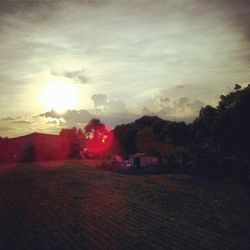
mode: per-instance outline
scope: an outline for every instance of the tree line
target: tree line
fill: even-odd
[[[166,167],[169,171],[176,172],[196,174],[218,179],[232,178],[241,181],[249,181],[250,177],[250,85],[244,88],[237,83],[233,91],[226,95],[221,95],[217,107],[213,107],[208,105],[201,109],[197,118],[191,123],[167,121],[155,116],[145,116],[131,123],[117,126],[114,129],[114,135],[116,144],[115,148],[121,154],[125,156],[137,152],[143,152],[160,156],[167,159]]]
[[[221,95],[217,107],[213,107],[208,105],[201,109],[197,118],[191,123],[179,122],[164,120],[156,116],[144,116],[130,123],[117,126],[110,132],[99,119],[93,119],[85,126],[84,131],[80,129],[62,129],[60,135],[69,139],[71,148],[70,157],[77,157],[81,149],[85,148],[97,156],[105,150],[106,155],[115,155],[117,154],[126,158],[131,154],[138,152],[143,152],[152,155],[157,155],[162,159],[161,163],[171,172],[187,173],[201,175],[216,179],[232,178],[242,181],[249,181],[250,175],[250,89],[250,85],[244,88],[237,83],[233,91],[226,95]]]

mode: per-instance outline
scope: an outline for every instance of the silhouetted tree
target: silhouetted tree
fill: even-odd
[[[114,130],[114,134],[115,140],[118,144],[118,145],[122,146],[124,155],[125,156],[136,152],[136,135],[139,130],[139,129],[133,122],[132,124],[120,125],[116,126]]]
[[[103,155],[109,153],[109,150],[110,152],[113,141],[113,132],[107,129],[107,128],[99,119],[93,118],[85,127],[85,140],[86,142],[85,147],[88,153],[94,154],[98,156]]]
[[[234,90],[236,90],[237,91],[241,89],[241,85],[237,84],[235,84]]]
[[[232,178],[240,180],[250,180],[250,103],[250,85],[244,88],[236,84],[233,92],[226,95],[221,95],[217,108],[209,105],[201,109],[198,117],[189,125],[183,122],[175,122],[167,121],[155,116],[151,117],[147,116],[142,117],[129,124],[117,126],[114,130],[115,136],[127,155],[139,151],[143,151],[152,154],[159,154],[160,145],[164,145],[164,141],[168,138],[173,148],[168,156],[169,168],[184,172],[194,173],[219,179],[228,178]]]
[[[69,147],[69,158],[78,158],[79,156],[80,151],[83,146],[85,142],[82,129],[73,127],[74,128],[63,128],[60,132],[60,136],[64,138],[68,143]]]
[[[136,147],[138,152],[143,152],[148,154],[157,155],[161,155],[162,152],[164,148],[164,144],[160,142],[160,141],[155,134],[154,136],[153,130],[151,128],[147,127],[145,127],[138,132],[136,136]]]

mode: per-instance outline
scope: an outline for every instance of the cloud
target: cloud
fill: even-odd
[[[178,104],[178,108],[184,109],[185,107],[189,102],[190,101],[189,98],[185,97],[181,97],[179,100]]]
[[[94,104],[94,108],[99,108],[105,106],[107,106],[108,102],[107,99],[107,95],[105,94],[94,94],[91,98]]]
[[[249,21],[250,11],[250,2],[246,0],[199,0],[170,0],[166,1],[160,0],[151,1],[143,0],[126,1],[122,0],[30,1],[7,1],[0,1],[0,55],[0,113],[1,117],[16,114],[31,114],[43,112],[38,100],[38,93],[45,83],[51,80],[51,74],[69,79],[73,82],[80,83],[76,87],[82,97],[78,106],[90,110],[92,102],[88,99],[95,93],[108,93],[97,95],[92,99],[96,114],[98,109],[107,116],[109,112],[120,121],[122,113],[139,113],[144,106],[148,108],[151,113],[159,112],[162,116],[175,118],[174,114],[178,113],[179,119],[195,113],[202,103],[212,103],[215,94],[220,94],[225,87],[233,82],[240,82],[249,81],[250,77],[249,69],[250,63],[250,25]],[[158,99],[154,98],[147,103],[145,98],[136,98],[142,93],[154,88],[160,89],[165,88],[167,92]],[[70,113],[68,120],[81,120],[78,114]],[[185,97],[190,100],[184,104],[179,97]],[[15,105],[9,105],[11,100],[15,100]],[[50,71],[56,69],[54,73]],[[95,84],[85,84],[91,82]]]
[[[112,100],[108,102],[107,108],[107,112],[114,113],[125,113],[127,112],[127,108],[124,102],[120,100]]]
[[[161,97],[160,99],[160,103],[169,103],[170,102],[170,98],[168,97]]]
[[[58,119],[62,116],[58,113],[56,113],[56,112],[52,110],[53,111],[50,111],[43,113],[38,116],[43,117],[47,117],[56,118]]]
[[[11,128],[7,126],[0,126],[0,133],[3,132],[11,130]]]
[[[59,119],[63,118],[68,125],[74,125],[78,123],[85,123],[91,119],[94,118],[94,114],[93,116],[89,111],[83,109],[81,110],[68,110],[61,114],[58,113],[54,111],[53,110],[39,115],[42,117],[51,118],[55,118],[59,120]]]
[[[116,125],[130,122],[138,118],[140,115],[138,114],[126,112],[126,113],[121,112],[119,113],[104,113],[96,115],[97,114],[93,114],[86,110],[67,110],[66,112],[62,114],[58,114],[54,111],[47,112],[39,115],[42,117],[49,118],[54,118],[59,119],[63,118],[65,122],[62,124],[67,127],[72,127],[74,126],[79,127],[84,127],[85,124],[93,118],[98,118],[106,124],[112,127],[116,126]]]
[[[30,116],[16,117],[5,121],[0,120],[0,136],[4,137],[8,136],[9,137],[14,137],[18,136],[35,132],[47,133],[58,134],[60,130],[62,127],[67,125],[63,118],[54,118],[42,116],[36,116],[32,115]],[[46,115],[49,116],[49,114]]]
[[[54,71],[53,70],[52,75],[57,76],[62,76],[66,78],[68,78],[72,80],[76,83],[78,83],[85,84],[90,83],[90,79],[86,74],[84,69],[81,70],[67,71],[60,72],[56,72]]]
[[[125,103],[121,100],[108,100],[108,98],[106,94],[96,94],[91,97],[91,98],[94,104],[94,108],[98,111],[102,111],[106,113],[123,113],[127,112],[127,108]]]
[[[177,99],[172,99],[168,97],[165,97],[161,94],[151,101],[153,103],[152,108],[150,108],[146,106],[142,109],[142,115],[149,115],[151,116],[156,115],[164,119],[169,120],[173,120],[191,122],[198,114],[201,107],[205,106],[205,103],[198,99],[191,99],[187,97],[181,97]]]
[[[120,112],[122,113],[114,113],[110,115],[106,114],[104,114],[98,117],[103,121],[103,122],[111,127],[115,127],[116,125],[125,124],[129,123],[135,120],[136,119],[138,119],[141,115],[136,113],[128,112],[124,113]]]
[[[2,122],[6,124],[32,124],[32,121],[29,121],[33,118],[29,118],[27,121],[24,117],[7,117],[0,119],[0,122]]]
[[[176,89],[182,89],[188,87],[188,85],[186,84],[180,84],[182,85],[178,85],[177,84]]]
[[[12,117],[4,117],[6,118],[1,118],[1,121],[12,121],[16,119]]]
[[[202,100],[197,99],[195,100],[194,100],[191,102],[187,104],[192,110],[196,111],[200,111],[201,107],[205,106],[204,102],[200,101]]]
[[[54,121],[48,121],[47,124],[58,124],[58,121],[56,120],[52,120]]]
[[[31,121],[21,120],[16,120],[18,121],[13,121],[10,123],[17,124],[32,124],[32,122]]]
[[[151,111],[148,107],[143,107],[142,111],[141,109],[142,115],[154,116],[157,115],[156,113]]]

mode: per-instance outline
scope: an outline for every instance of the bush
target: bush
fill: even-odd
[[[100,163],[101,164],[96,165],[96,169],[100,170],[104,170],[113,171],[118,170],[119,167],[117,162],[113,160],[105,160]]]
[[[168,159],[168,168],[171,172],[180,173],[190,173],[191,171],[193,159],[193,155],[189,147],[180,146],[175,148],[172,154],[171,153]]]

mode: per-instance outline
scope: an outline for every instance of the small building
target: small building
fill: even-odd
[[[145,153],[136,153],[134,154],[129,156],[129,161],[131,165],[131,167],[142,168],[150,167],[154,166],[158,166],[160,162],[160,160],[158,156],[152,156]]]

